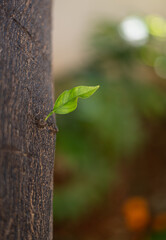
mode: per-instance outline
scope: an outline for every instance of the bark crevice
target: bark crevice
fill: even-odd
[[[7,0],[0,2],[0,88],[0,190],[0,240],[30,240],[52,240],[53,218],[52,202],[53,194],[53,175],[54,163],[55,141],[57,130],[54,117],[49,118],[47,122],[43,120],[53,107],[53,90],[51,80],[51,1],[47,0],[19,0],[15,1]]]

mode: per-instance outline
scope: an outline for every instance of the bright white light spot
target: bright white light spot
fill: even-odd
[[[142,19],[137,17],[126,17],[128,18],[124,19],[120,25],[119,30],[119,32],[122,38],[131,44],[131,45],[136,46],[141,46],[145,44],[147,42],[149,35],[148,29],[146,25]]]

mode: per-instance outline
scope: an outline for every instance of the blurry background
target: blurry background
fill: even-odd
[[[69,70],[74,69],[84,63],[89,55],[89,53],[86,48],[86,41],[89,34],[94,31],[95,23],[101,20],[106,19],[111,21],[114,20],[120,20],[124,17],[135,14],[141,15],[152,14],[162,15],[161,16],[166,17],[166,11],[165,9],[166,5],[165,0],[151,0],[141,1],[123,0],[119,1],[113,0],[83,0],[85,1],[77,0],[72,0],[68,1],[62,0],[54,0],[53,3],[53,66],[54,74],[58,75]]]
[[[53,71],[56,97],[63,91],[78,85],[101,85],[100,89],[92,98],[82,101],[80,100],[76,111],[70,114],[57,116],[57,124],[60,130],[57,136],[54,183],[54,235],[56,240],[166,240],[166,140],[166,14],[165,10],[166,4],[164,0],[151,0],[134,2],[130,0],[116,1],[100,0],[72,0],[68,2],[58,0],[54,2],[53,15]]]

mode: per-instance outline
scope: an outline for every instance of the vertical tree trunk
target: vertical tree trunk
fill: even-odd
[[[52,95],[50,55],[51,51],[50,42],[51,10],[51,0],[1,0],[0,3],[0,240],[38,239],[43,240],[52,239],[52,213],[53,169],[56,127],[54,117],[50,117],[46,123],[44,120],[46,116],[52,108]]]

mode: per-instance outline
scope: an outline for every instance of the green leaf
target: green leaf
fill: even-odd
[[[45,120],[47,120],[53,113],[60,114],[65,114],[69,113],[73,111],[77,108],[77,102],[78,98],[82,98],[84,99],[89,97],[96,92],[96,91],[99,87],[99,85],[97,86],[81,86],[75,87],[69,90],[64,91],[57,99],[53,108],[53,109],[48,115]]]

